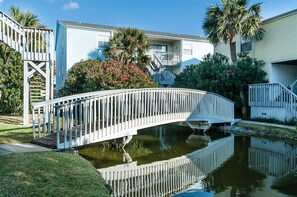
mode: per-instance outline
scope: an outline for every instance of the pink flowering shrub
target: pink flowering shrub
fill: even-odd
[[[81,93],[102,90],[120,89],[137,88],[147,88],[158,87],[156,83],[154,83],[152,79],[135,64],[128,65],[124,65],[120,62],[112,60],[108,60],[107,62],[101,62],[97,60],[88,60],[81,62],[77,63],[69,70],[67,79],[66,79],[64,87],[59,91],[59,95],[62,96]]]

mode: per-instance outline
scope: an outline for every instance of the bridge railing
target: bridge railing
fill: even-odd
[[[48,135],[51,133],[56,131],[55,128],[55,122],[57,119],[57,114],[56,110],[57,106],[58,106],[76,101],[80,100],[97,95],[104,94],[105,91],[96,91],[98,92],[84,93],[75,95],[67,96],[50,100],[32,104],[32,119],[33,135],[34,139],[36,138],[40,138]],[[37,133],[36,129],[38,129]]]
[[[35,28],[28,28],[24,27],[7,15],[0,11],[0,41],[1,41],[13,49],[21,53],[23,60],[34,61],[49,61],[54,59],[53,54],[54,56],[54,37],[53,30],[49,29]]]
[[[262,173],[272,175],[272,176],[281,177],[286,175],[292,172],[297,170],[297,147],[294,148],[286,153],[278,153],[267,150],[251,147],[249,149],[249,164],[250,168],[258,171]]]
[[[211,93],[197,90],[170,88],[157,88],[153,89],[135,89],[115,90],[95,92],[78,95],[70,96],[40,103],[33,105],[33,111],[37,111],[37,119],[33,113],[33,128],[35,133],[36,127],[38,130],[38,137],[42,137],[54,132],[57,132],[57,146],[61,148],[66,148],[101,141],[127,136],[132,134],[136,134],[136,131],[143,128],[174,122],[183,121],[192,121],[225,122],[232,122],[234,119],[234,103],[218,95]]]
[[[163,196],[177,192],[200,180],[218,168],[234,154],[234,136],[230,136],[210,143],[204,148],[183,156],[170,159],[137,166],[136,162],[124,164],[98,170],[108,185],[109,184],[113,189],[113,196]]]

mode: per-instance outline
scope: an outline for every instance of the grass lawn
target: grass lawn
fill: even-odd
[[[272,126],[268,126],[252,124],[242,123],[236,123],[235,126],[246,128],[252,129],[256,131],[263,132],[270,132],[282,134],[291,135],[293,136],[297,134],[297,131],[292,129],[281,128]]]
[[[7,143],[21,143],[28,142],[32,141],[33,137],[32,128],[28,127],[25,127],[21,125],[22,121],[22,118],[18,116],[0,116],[0,144]]]
[[[95,168],[90,163],[79,156],[67,153],[53,152],[41,152],[37,153],[27,153],[13,154],[0,156],[0,196],[94,196],[105,197],[110,196],[108,190],[105,186],[105,182]]]

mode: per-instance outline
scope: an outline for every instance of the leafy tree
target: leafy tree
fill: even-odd
[[[174,87],[182,87],[198,89],[213,92],[221,95],[235,102],[237,109],[240,109],[240,115],[247,116],[248,112],[247,110],[248,108],[248,84],[261,83],[265,82],[266,72],[262,70],[265,62],[254,59],[254,60],[245,54],[240,54],[237,65],[229,64],[229,61],[227,57],[221,54],[217,54],[211,55],[209,54],[204,57],[202,62],[200,64],[191,66],[186,69],[176,77]]]
[[[121,62],[110,60],[106,62],[101,62],[98,60],[86,60],[88,61],[83,61],[76,64],[69,70],[67,78],[65,84],[59,92],[59,95],[62,96],[87,92],[102,90],[120,89],[131,88],[144,88],[159,87],[151,79],[151,78],[144,73],[136,64],[125,65]]]
[[[250,84],[267,83],[266,77],[267,73],[262,69],[265,64],[265,62],[255,59],[254,60],[250,57],[244,53],[240,53],[242,54],[239,54],[239,60],[237,66],[235,70],[234,75],[237,79],[237,85],[239,92],[240,100],[241,104],[238,105],[242,106],[242,114],[245,118],[248,114],[248,85]]]
[[[208,40],[212,43],[216,45],[220,42],[229,43],[230,47],[231,61],[232,59],[233,64],[237,65],[236,42],[236,36],[238,35],[242,36],[245,40],[254,39],[255,41],[259,41],[263,39],[265,32],[263,28],[262,29],[261,3],[254,4],[247,9],[249,0],[221,0],[221,5],[211,6],[207,7],[207,14],[203,24],[203,28]]]
[[[38,18],[38,16],[28,11],[25,12],[20,9],[20,8],[15,6],[11,6],[9,9],[9,14],[15,21],[19,23],[23,26],[25,27],[40,28],[45,28],[45,26],[41,24]]]
[[[2,114],[21,113],[23,104],[22,100],[23,94],[23,66],[22,61],[21,54],[15,51],[8,46],[3,43],[0,43],[0,113]],[[10,16],[19,23],[24,26],[27,27],[43,28],[44,26],[39,22],[38,17],[30,12],[25,12],[21,11],[18,7],[12,6],[10,8]]]
[[[22,61],[21,54],[10,49],[6,44],[0,43],[0,114],[21,113],[23,104],[22,100],[23,70],[23,66]]]
[[[150,58],[146,53],[150,46],[148,40],[148,39],[144,32],[134,28],[118,28],[116,33],[114,35],[110,40],[106,49],[105,52],[106,59],[112,58],[113,59],[121,62],[128,65],[131,64],[138,64],[141,69],[142,69],[149,63],[150,59]]]
[[[198,85],[197,74],[197,69],[198,69],[197,65],[190,65],[185,68],[184,68],[183,72],[176,76],[175,79],[175,86],[183,88],[187,88],[196,89]]]

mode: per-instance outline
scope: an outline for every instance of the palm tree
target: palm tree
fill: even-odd
[[[237,63],[236,44],[236,36],[240,35],[243,39],[248,40],[252,39],[256,41],[259,41],[263,39],[265,32],[263,28],[262,29],[261,3],[254,4],[247,9],[249,0],[221,0],[221,5],[211,6],[207,7],[207,15],[205,19],[203,24],[203,28],[208,40],[215,45],[220,42],[229,43],[230,49],[231,59],[234,65],[238,64]]]
[[[28,11],[25,12],[20,10],[20,8],[15,6],[11,6],[9,9],[9,14],[14,20],[22,25],[22,26],[32,28],[45,28],[45,26],[40,23],[37,15],[35,15],[32,13]]]
[[[146,55],[146,51],[148,50],[150,46],[148,40],[148,39],[144,32],[134,28],[126,28],[122,27],[117,29],[117,33],[114,34],[113,38],[111,38],[105,50],[105,56],[108,58],[106,59],[111,58],[121,62],[125,64],[137,63],[140,68],[143,68],[149,63],[150,59],[148,55]]]

